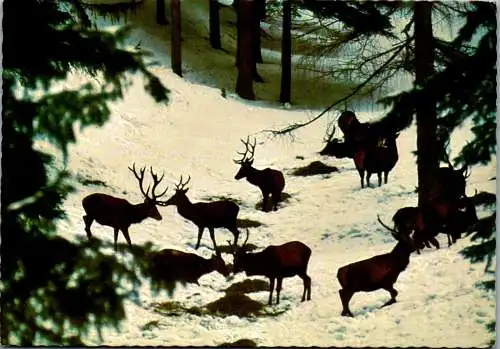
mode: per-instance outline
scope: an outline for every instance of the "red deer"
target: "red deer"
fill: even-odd
[[[405,270],[409,263],[411,254],[415,249],[414,241],[409,235],[399,235],[392,232],[393,237],[398,241],[396,245],[391,252],[379,255],[363,260],[346,265],[338,269],[337,278],[342,288],[339,290],[339,294],[343,308],[341,316],[353,316],[349,308],[349,302],[355,292],[369,292],[381,289],[387,290],[392,298],[381,307],[390,305],[396,302],[396,297],[398,293],[393,286],[401,272]]]
[[[372,144],[368,142],[358,150],[354,156],[354,162],[361,180],[361,187],[364,188],[364,176],[366,170],[366,184],[369,188],[370,184],[369,181],[372,174],[377,172],[378,180],[378,185],[381,186],[382,182],[382,172],[384,175],[384,183],[387,184],[388,178],[388,174],[395,166],[398,160],[398,153],[396,139],[399,135],[398,133],[391,135],[379,137],[377,143]]]
[[[226,277],[230,274],[226,265],[220,254],[216,253],[209,259],[207,259],[192,253],[188,253],[172,249],[164,249],[153,254],[151,260],[150,271],[154,277],[166,282],[175,282],[199,284],[198,279],[204,275],[216,271]]]
[[[129,246],[131,246],[131,240],[128,231],[130,225],[142,222],[145,218],[152,218],[156,220],[161,220],[162,218],[156,206],[163,203],[157,199],[164,195],[168,189],[159,194],[155,193],[156,188],[163,178],[163,175],[158,179],[151,166],[150,170],[153,181],[151,196],[149,196],[149,188],[145,191],[143,185],[145,167],[140,170],[140,175],[136,171],[134,163],[132,168],[128,167],[134,174],[139,183],[140,190],[144,197],[144,202],[137,204],[130,204],[127,200],[100,193],[91,194],[85,197],[82,201],[82,205],[86,213],[83,217],[86,232],[89,240],[93,237],[90,228],[94,220],[100,224],[114,228],[114,246],[116,252],[117,246],[118,232],[121,230]]]
[[[417,245],[417,254],[424,244],[430,248],[429,242],[439,249],[439,244],[435,237],[440,232],[446,233],[449,247],[456,242],[467,229],[467,228],[478,221],[476,210],[472,198],[465,197],[455,200],[441,200],[433,202],[433,206],[423,210],[417,207],[405,207],[398,210],[393,216],[394,230],[384,225],[384,227],[396,233],[407,235],[414,233],[414,238]]]
[[[243,156],[241,160],[232,160],[237,164],[241,165],[240,168],[235,177],[236,180],[246,178],[248,182],[256,186],[261,190],[263,197],[263,211],[268,211],[267,204],[270,193],[272,196],[272,204],[273,210],[277,211],[277,206],[281,198],[281,194],[285,186],[285,180],[282,172],[274,169],[268,168],[261,170],[256,169],[252,167],[254,159],[254,154],[256,142],[255,139],[253,145],[249,144],[249,140],[247,137],[247,141],[241,140],[246,148],[245,153],[237,153]],[[249,150],[251,155],[247,157]]]
[[[233,272],[238,273],[244,271],[248,276],[259,275],[268,277],[270,281],[270,291],[268,305],[272,305],[272,295],[276,278],[277,282],[276,289],[277,295],[276,304],[279,304],[283,278],[291,277],[298,275],[303,281],[303,289],[302,302],[306,300],[307,293],[307,300],[311,300],[311,279],[307,274],[307,268],[311,253],[311,249],[303,243],[299,241],[293,241],[280,245],[270,245],[260,252],[254,253],[250,253],[245,250],[245,245],[248,239],[248,229],[247,231],[247,237],[244,243],[241,247],[233,246],[234,263]]]
[[[208,228],[214,246],[214,250],[217,251],[217,247],[214,234],[214,228],[224,227],[233,233],[234,237],[234,243],[237,244],[239,233],[237,226],[237,216],[239,212],[239,206],[231,200],[222,200],[210,202],[202,202],[192,203],[186,194],[190,188],[184,188],[190,180],[190,176],[184,184],[181,176],[179,184],[177,184],[174,195],[167,200],[164,205],[173,205],[177,206],[177,210],[180,215],[194,223],[198,228],[198,237],[195,249],[199,248],[200,243],[204,229]]]

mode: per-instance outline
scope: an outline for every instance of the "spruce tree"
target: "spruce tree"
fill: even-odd
[[[68,157],[68,144],[76,142],[74,126],[104,125],[110,114],[108,103],[122,98],[131,73],[139,73],[145,77],[145,89],[156,102],[168,103],[168,89],[146,68],[145,53],[136,48],[127,48],[124,44],[129,28],[124,27],[115,31],[101,31],[92,26],[84,8],[76,1],[4,0],[4,9],[3,34],[2,159],[1,198],[1,341],[3,345],[82,345],[82,338],[94,327],[100,335],[104,326],[118,327],[125,316],[124,300],[129,298],[137,300],[142,277],[147,275],[147,257],[152,245],[138,246],[126,250],[129,255],[125,262],[118,261],[115,256],[103,253],[100,248],[108,245],[98,240],[74,242],[58,236],[56,230],[57,222],[66,217],[61,203],[73,189],[72,174],[56,165],[55,156],[35,149],[35,141],[41,139],[47,140],[56,146],[64,160]],[[63,82],[71,71],[87,74],[93,81],[74,89],[56,90],[54,86]]]

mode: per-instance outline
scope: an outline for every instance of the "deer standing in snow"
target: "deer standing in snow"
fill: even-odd
[[[256,139],[252,145],[249,142],[249,137],[247,141],[241,140],[241,142],[245,145],[246,149],[244,153],[236,152],[244,157],[238,160],[232,160],[241,166],[235,177],[236,180],[246,178],[248,182],[256,186],[261,190],[263,197],[263,205],[262,207],[263,211],[268,211],[267,204],[269,195],[272,195],[272,204],[273,210],[277,211],[277,206],[281,198],[281,194],[285,186],[285,180],[282,172],[274,169],[268,168],[261,170],[256,169],[252,166],[254,161],[254,154],[256,143]],[[246,155],[250,152],[249,156]]]
[[[162,197],[168,189],[167,187],[161,194],[156,194],[155,191],[158,185],[163,180],[163,175],[158,179],[151,166],[150,171],[153,181],[151,196],[149,196],[149,187],[145,191],[143,185],[145,166],[137,173],[134,162],[132,169],[130,166],[128,170],[132,171],[139,183],[140,190],[144,197],[144,203],[132,204],[124,199],[101,193],[94,193],[87,196],[81,201],[86,214],[83,218],[88,239],[92,239],[92,234],[90,228],[94,220],[100,224],[114,228],[114,246],[116,252],[117,246],[118,232],[121,230],[129,246],[131,246],[131,240],[128,231],[130,225],[142,222],[145,218],[152,218],[156,220],[161,220],[162,218],[156,206],[164,204],[157,199]]]

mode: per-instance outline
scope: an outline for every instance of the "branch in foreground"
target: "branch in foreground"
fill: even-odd
[[[298,129],[309,125],[316,121],[329,111],[334,107],[346,101],[355,95],[363,88],[374,78],[382,72],[399,54],[407,45],[401,45],[397,51],[379,68],[375,71],[364,81],[353,89],[351,93],[344,97],[336,101],[325,109],[318,115],[312,119],[302,123],[295,123],[288,126],[280,130],[264,130],[261,132],[269,132],[275,135],[282,135],[293,132]]]

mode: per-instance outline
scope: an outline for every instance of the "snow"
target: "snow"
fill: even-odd
[[[413,192],[417,182],[415,161],[416,131],[414,126],[402,132],[397,141],[401,158],[389,176],[389,183],[377,188],[376,177],[372,177],[372,188],[362,189],[352,160],[321,157],[322,140],[330,117],[326,117],[294,133],[292,137],[271,137],[261,130],[281,128],[295,122],[303,122],[322,110],[304,109],[295,99],[288,110],[275,102],[241,100],[233,94],[235,83],[234,56],[210,52],[206,37],[187,34],[183,42],[183,56],[188,63],[198,59],[197,66],[214,67],[212,72],[204,73],[184,65],[184,79],[177,76],[169,69],[168,45],[157,37],[159,28],[143,21],[131,41],[141,40],[143,47],[153,52],[160,64],[152,69],[172,92],[169,106],[157,105],[143,90],[141,78],[135,77],[123,101],[111,104],[112,117],[104,127],[90,127],[78,133],[78,141],[69,151],[68,169],[81,176],[104,181],[109,187],[81,185],[64,203],[69,220],[60,222],[57,233],[70,240],[85,237],[81,199],[90,193],[101,192],[125,198],[134,204],[142,200],[136,181],[127,168],[134,162],[139,166],[152,165],[157,172],[164,172],[170,195],[180,176],[191,176],[188,195],[192,201],[204,201],[213,196],[224,196],[242,201],[239,217],[257,220],[265,225],[250,229],[249,242],[261,247],[298,239],[313,249],[307,273],[312,277],[312,301],[301,303],[302,281],[297,277],[284,279],[280,305],[267,306],[268,291],[246,294],[272,311],[285,310],[280,316],[248,317],[183,314],[176,316],[166,316],[155,311],[156,304],[174,300],[186,307],[203,306],[224,296],[224,292],[231,284],[248,278],[242,273],[226,279],[216,272],[200,277],[200,285],[178,285],[171,300],[165,293],[153,297],[146,281],[141,291],[141,303],[126,302],[127,317],[118,333],[113,329],[105,330],[103,342],[93,332],[84,340],[87,345],[129,346],[210,346],[245,338],[252,339],[260,346],[304,346],[463,347],[486,346],[491,337],[484,326],[495,318],[495,295],[478,289],[474,283],[485,279],[483,264],[471,264],[457,253],[471,242],[465,237],[448,249],[445,236],[438,236],[442,249],[427,249],[420,255],[413,254],[408,268],[400,275],[395,287],[399,292],[397,304],[379,309],[389,298],[387,291],[355,294],[350,303],[354,318],[342,317],[336,274],[338,268],[352,262],[390,251],[396,242],[376,221],[377,213],[388,224],[398,208],[416,205],[418,196]],[[197,228],[181,217],[173,206],[159,207],[163,221],[146,220],[129,228],[133,244],[152,242],[159,248],[173,248],[210,257],[213,251],[208,232],[204,233],[199,250],[194,250]],[[261,198],[260,191],[245,181],[233,179],[239,167],[232,162],[243,145],[239,141],[249,135],[257,137],[254,166],[259,169],[270,167],[283,170],[286,178],[285,192],[291,196],[276,212],[265,213],[255,208]],[[496,160],[488,166],[473,168],[467,190],[471,196],[475,189],[496,192],[496,182],[489,179],[495,175]],[[340,172],[325,175],[302,177],[291,176],[290,170],[317,160],[338,167]],[[258,98],[270,100],[279,92],[279,79],[256,87]],[[112,241],[112,229],[95,223],[91,228],[95,237]],[[453,135],[454,144],[463,144],[470,134],[465,126]],[[360,121],[375,120],[382,112],[356,111]],[[230,231],[218,229],[215,236],[219,245],[232,238]],[[148,0],[133,18],[139,18],[154,7],[154,2]],[[74,74],[67,85],[79,85],[83,78]],[[200,21],[196,16],[203,11],[194,11],[189,23]],[[326,107],[331,101],[326,91],[322,98]],[[228,89],[228,98],[221,97],[221,87]],[[227,263],[232,263],[232,255],[222,254]],[[51,149],[45,143],[39,142],[40,148]],[[481,217],[488,212],[478,211]],[[118,242],[125,242],[121,234]]]

